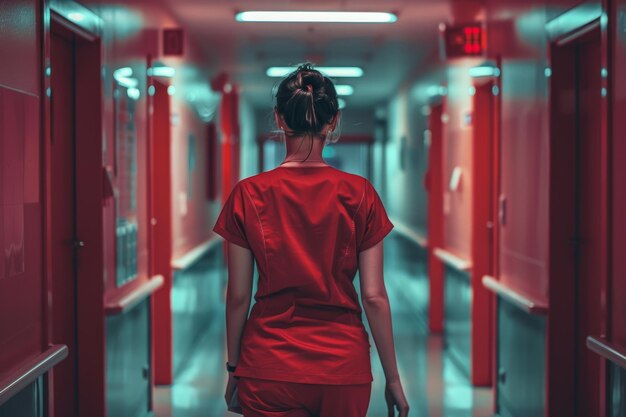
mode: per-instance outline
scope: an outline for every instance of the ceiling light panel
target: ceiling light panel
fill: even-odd
[[[349,96],[353,94],[354,92],[354,88],[350,85],[335,85],[335,88],[338,96]]]
[[[244,11],[236,14],[235,19],[240,22],[285,22],[300,23],[304,22],[311,23],[393,23],[397,21],[397,17],[394,13],[380,12],[350,12],[328,11]]]
[[[319,71],[329,77],[363,77],[363,69],[359,67],[314,67]],[[297,66],[293,66],[289,67],[271,67],[266,70],[266,75],[270,77],[285,77],[298,68]]]

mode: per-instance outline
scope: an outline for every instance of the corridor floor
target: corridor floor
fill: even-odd
[[[438,335],[429,335],[426,326],[426,319],[428,286],[424,271],[424,264],[413,244],[393,231],[385,241],[385,279],[391,305],[398,363],[406,394],[411,408],[409,415],[415,417],[491,417],[492,394],[490,389],[473,388],[466,377],[447,359],[442,337]],[[222,417],[226,411],[223,397],[226,379],[224,368],[225,358],[225,328],[223,294],[227,270],[222,266],[222,274],[207,273],[207,277],[214,279],[219,275],[223,281],[212,302],[210,325],[205,334],[199,338],[193,353],[181,367],[172,386],[160,386],[155,389],[155,417]],[[368,417],[386,417],[387,413],[384,398],[384,375],[372,339],[372,367],[374,379]],[[354,279],[358,290],[358,276]]]

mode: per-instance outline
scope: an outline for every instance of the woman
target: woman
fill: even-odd
[[[360,274],[361,299],[380,358],[386,379],[385,399],[392,417],[396,406],[400,417],[407,416],[409,408],[400,381],[395,356],[389,303],[383,280],[383,239],[393,228],[377,192],[366,178],[336,169],[323,161],[322,151],[325,144],[332,141],[340,116],[336,91],[332,81],[305,63],[280,83],[276,96],[275,123],[284,132],[287,154],[285,160],[275,169],[238,181],[226,201],[213,230],[228,240],[228,282],[226,306],[227,344],[229,378],[225,398],[228,404],[237,387],[237,396],[245,417],[311,417],[365,417],[369,404],[372,381],[369,338],[362,321],[361,309],[353,281],[358,267]],[[253,265],[255,258],[259,275],[255,303],[248,317],[253,281]]]

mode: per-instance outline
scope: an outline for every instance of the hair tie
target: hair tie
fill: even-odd
[[[308,84],[307,83],[306,88],[309,93],[313,93],[313,86],[311,84]]]

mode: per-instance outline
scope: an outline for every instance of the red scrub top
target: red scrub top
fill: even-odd
[[[373,246],[385,237],[394,226],[388,217],[381,200],[372,184],[364,177],[344,172],[331,166],[279,166],[271,170],[240,180],[234,187],[224,205],[213,230],[229,241],[253,251],[258,273],[258,283],[255,301],[242,336],[240,357],[235,376],[314,384],[358,384],[372,381],[369,338],[362,321],[361,307],[353,283],[358,267],[358,253]]]

